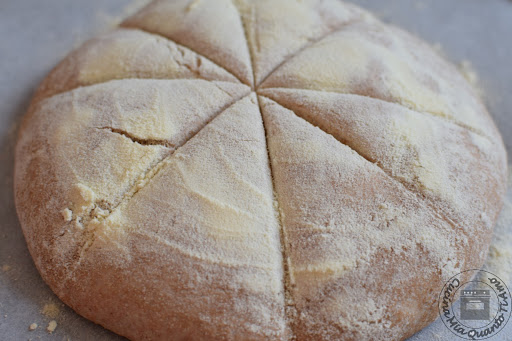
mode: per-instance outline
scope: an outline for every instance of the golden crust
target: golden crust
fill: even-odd
[[[493,227],[502,204],[506,180],[506,154],[499,134],[484,106],[461,75],[420,41],[401,30],[383,24],[364,11],[339,1],[157,0],[123,23],[121,28],[86,43],[60,63],[41,84],[22,126],[16,150],[15,181],[16,206],[28,246],[41,275],[60,298],[80,314],[130,339],[326,340],[405,339],[436,318],[435,301],[444,281],[462,270],[480,267],[486,255]]]

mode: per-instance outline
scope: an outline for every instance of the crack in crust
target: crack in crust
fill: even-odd
[[[128,191],[123,194],[120,201],[113,205],[102,200],[95,203],[88,214],[77,218],[84,227],[84,232],[81,242],[76,249],[75,254],[76,260],[73,268],[63,281],[63,287],[72,278],[75,272],[79,267],[84,256],[94,242],[96,237],[96,229],[89,227],[93,221],[102,222],[128,202],[141,190],[148,185],[151,180],[170,162],[174,154],[177,150],[185,145],[197,135],[217,117],[241,100],[250,95],[250,93],[232,101],[218,111],[188,139],[179,145],[172,148],[170,146],[170,154],[159,160],[138,177]],[[137,138],[134,139],[131,134],[118,129],[108,127],[96,129],[105,129],[130,139],[135,143],[146,145],[163,145],[159,143],[148,143],[152,140],[145,140]],[[97,208],[107,208],[105,209],[97,210]]]
[[[133,142],[144,146],[159,145],[171,149],[175,149],[176,145],[171,143],[167,140],[146,139],[138,137],[128,132],[121,129],[110,127],[97,127],[96,129],[109,131],[112,133],[118,134],[125,137],[129,139]]]
[[[217,117],[225,111],[249,95],[245,95],[229,103],[218,111],[193,134],[185,141],[179,145],[170,147],[170,154],[157,162],[156,164],[152,166],[145,172],[139,176],[130,189],[130,190],[122,195],[123,199],[112,207],[107,215],[101,215],[93,216],[89,221],[95,218],[101,218],[105,219],[123,204],[130,200],[135,194],[148,184],[148,183],[163,167],[172,157],[177,150],[185,145],[197,135]],[[130,139],[134,142],[144,145],[161,145],[166,146],[160,143],[151,143],[153,140],[134,139],[127,133],[121,130],[109,128],[104,128],[115,133],[120,134]]]

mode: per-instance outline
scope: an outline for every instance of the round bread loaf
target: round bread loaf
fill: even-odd
[[[40,86],[22,126],[16,150],[15,179],[16,207],[30,251],[44,280],[64,302],[85,317],[133,340],[402,340],[429,324],[437,315],[436,300],[445,280],[462,271],[482,266],[505,191],[507,167],[505,150],[499,132],[473,89],[457,71],[422,42],[399,29],[383,24],[359,8],[334,0],[159,0],[148,5],[113,31],[85,43],[56,67]]]

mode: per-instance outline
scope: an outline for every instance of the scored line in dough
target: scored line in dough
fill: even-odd
[[[281,260],[283,275],[281,279],[283,290],[283,311],[286,327],[294,336],[293,323],[293,319],[288,308],[289,305],[295,307],[294,296],[290,287],[293,282],[292,269],[291,261],[288,255],[288,242],[286,236],[286,232],[281,215],[280,205],[274,181],[274,176],[272,166],[271,155],[268,143],[267,129],[266,128],[258,95],[257,93],[256,76],[254,68],[254,54],[249,42],[245,25],[242,15],[237,7],[231,0],[233,5],[238,13],[240,21],[245,37],[244,37],[250,58],[251,62],[251,71],[253,75],[253,83],[252,88],[256,93],[256,97],[258,109],[265,134],[265,147],[267,151],[268,165],[268,169],[272,186],[273,200],[275,201],[274,214],[277,220],[279,231],[279,235],[281,256]]]
[[[240,101],[251,95],[251,93],[242,96],[232,101],[219,110],[206,122],[189,138],[182,143],[170,149],[170,154],[166,156],[150,167],[143,173],[138,176],[134,181],[129,190],[121,195],[122,199],[111,208],[109,209],[107,214],[102,216],[91,216],[87,219],[83,219],[86,217],[81,217],[85,226],[84,229],[88,232],[88,225],[91,220],[95,218],[107,219],[114,211],[118,209],[124,204],[130,200],[156,176],[164,167],[166,162],[171,159],[177,150],[184,146],[210,124],[217,117]],[[77,266],[83,254],[88,248],[94,240],[95,231],[89,231],[92,233],[86,233],[84,236],[84,240],[78,251],[81,254],[77,262]],[[135,143],[140,143],[140,141],[133,140],[129,135],[125,134],[120,134]],[[108,128],[96,128],[99,129],[104,129],[114,134],[119,134],[121,133]],[[138,181],[146,179],[143,186],[136,185],[140,182]],[[169,148],[167,145],[157,144],[156,145],[160,145]],[[145,144],[146,145],[155,145],[156,144]],[[94,208],[88,213],[90,214],[94,209]]]
[[[387,171],[377,162],[373,162],[363,155],[356,149],[349,145],[339,140],[334,136],[306,119],[296,114],[293,110],[270,98],[263,95],[259,95],[274,102],[278,105],[287,110],[291,111],[294,115],[319,129],[324,133],[332,137],[341,144],[346,146],[352,150],[360,156],[369,163],[373,165],[378,167],[384,174],[394,182],[399,185],[407,191],[414,195],[418,200],[426,205],[430,209],[432,213],[440,218],[447,223],[454,229],[457,231],[461,231],[465,236],[469,237],[466,231],[462,228],[455,222],[451,219],[448,216],[442,209],[436,205],[427,197],[398,178],[394,176]]]
[[[358,93],[344,92],[340,92],[323,90],[307,89],[301,88],[273,87],[271,88],[266,88],[262,89],[270,92],[274,89],[279,90],[289,90],[306,91],[328,93],[361,97],[365,98],[369,98],[373,100],[387,103],[395,105],[408,110],[417,114],[427,116],[451,124],[455,125],[471,133],[473,133],[490,141],[490,143],[494,141],[486,134],[482,131],[476,128],[470,126],[451,117],[427,111],[423,111],[417,110],[403,104],[380,98],[374,96],[357,94]],[[262,96],[267,97],[263,94],[259,94]]]

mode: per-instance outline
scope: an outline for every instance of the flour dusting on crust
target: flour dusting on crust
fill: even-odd
[[[403,340],[430,323],[437,317],[437,294],[446,280],[464,269],[482,267],[505,194],[507,173],[506,153],[499,133],[470,82],[475,78],[469,71],[465,77],[427,45],[402,30],[382,23],[360,8],[335,0],[154,0],[111,31],[89,41],[70,54],[43,81],[22,124],[16,150],[15,181],[16,206],[30,252],[45,281],[63,301],[85,317],[131,339],[156,339],[269,340]],[[503,231],[512,225],[508,219],[511,203],[506,201],[487,266],[501,275],[510,262],[510,244]],[[54,319],[46,329],[51,333],[58,327]]]

